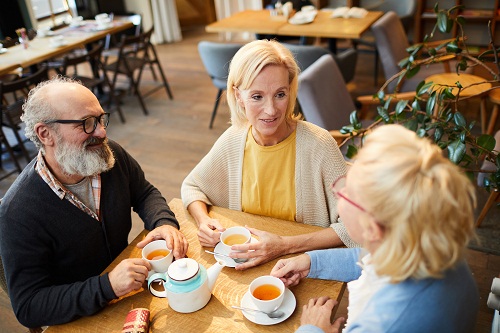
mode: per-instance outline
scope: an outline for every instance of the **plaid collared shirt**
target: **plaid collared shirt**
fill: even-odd
[[[41,152],[38,152],[37,161],[35,168],[36,171],[52,190],[61,200],[65,198],[74,205],[95,219],[99,221],[100,211],[101,181],[100,173],[91,177],[91,182],[92,190],[96,209],[96,213],[89,208],[70,191],[63,186],[60,181],[58,181],[45,164],[45,161]]]

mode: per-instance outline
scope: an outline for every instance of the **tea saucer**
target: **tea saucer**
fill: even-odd
[[[286,287],[284,297],[282,305],[278,309],[284,312],[285,314],[284,316],[278,319],[274,319],[270,318],[265,314],[251,311],[246,311],[242,310],[243,315],[249,320],[257,324],[264,325],[272,325],[277,324],[282,322],[288,318],[292,315],[296,307],[296,299],[293,293]],[[253,302],[249,291],[247,291],[243,297],[241,301],[241,307],[245,307],[253,309],[257,309],[256,305]]]
[[[218,261],[223,261],[226,263],[226,267],[236,267],[237,263],[232,259],[231,258],[219,255],[214,255],[214,258]],[[215,246],[214,251],[223,254],[228,254],[229,252],[226,253],[223,248],[220,242]],[[259,242],[258,241],[255,237],[251,237],[251,243]]]

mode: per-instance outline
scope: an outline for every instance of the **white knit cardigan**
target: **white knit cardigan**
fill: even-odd
[[[332,227],[344,244],[349,247],[359,246],[349,238],[344,225],[338,218],[336,197],[332,194],[331,186],[335,180],[346,174],[346,164],[336,142],[327,131],[313,124],[303,121],[298,121],[296,131],[295,189],[296,197],[296,218],[297,222],[323,227]],[[242,169],[245,144],[250,126],[242,129],[231,125],[219,138],[209,152],[190,173],[183,182],[181,189],[182,200],[185,207],[195,201],[201,201],[207,204],[241,211],[241,201]]]

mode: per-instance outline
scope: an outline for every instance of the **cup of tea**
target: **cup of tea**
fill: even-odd
[[[60,35],[51,37],[49,42],[52,47],[57,47],[61,46],[65,44],[65,41],[64,36]]]
[[[173,260],[173,255],[171,250],[167,246],[165,240],[156,240],[149,243],[144,247],[142,251],[142,255],[143,259],[147,261],[151,264],[152,268],[155,272],[160,272],[162,273],[167,272],[169,266]]]
[[[261,276],[253,280],[250,285],[249,288],[250,295],[253,302],[259,310],[267,312],[271,312],[279,308],[283,302],[285,291],[285,285],[280,279],[273,276],[268,275],[266,276]]]
[[[231,246],[235,245],[246,244],[251,241],[251,235],[250,231],[246,228],[241,226],[235,226],[227,229],[221,233],[220,238],[222,249],[225,253],[231,252]],[[237,250],[233,252],[238,252]]]

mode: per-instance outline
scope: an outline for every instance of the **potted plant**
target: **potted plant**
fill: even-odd
[[[493,136],[486,134],[477,135],[473,133],[475,122],[468,122],[459,109],[459,102],[467,98],[460,95],[462,90],[468,87],[461,85],[460,81],[456,82],[455,86],[446,86],[436,85],[432,82],[427,83],[423,81],[417,86],[413,100],[400,100],[394,103],[397,96],[397,90],[390,93],[384,92],[389,83],[395,80],[399,82],[405,78],[414,76],[422,66],[452,58],[457,59],[456,72],[464,71],[470,66],[482,66],[491,77],[488,81],[499,88],[500,68],[498,64],[498,54],[500,50],[493,45],[492,35],[490,29],[490,49],[476,56],[472,55],[468,46],[467,37],[464,32],[465,18],[459,15],[459,10],[464,6],[456,6],[448,10],[439,9],[437,3],[433,9],[437,15],[437,20],[431,34],[425,36],[423,42],[413,45],[407,49],[409,56],[398,63],[402,71],[385,82],[374,96],[381,103],[377,108],[378,114],[374,123],[367,128],[363,128],[356,111],[352,112],[350,118],[350,125],[344,126],[340,132],[350,135],[342,144],[348,144],[347,158],[353,157],[363,142],[362,138],[374,127],[391,123],[398,123],[414,131],[421,137],[428,137],[446,152],[449,159],[464,169],[471,179],[475,179],[480,172],[485,172],[489,174],[484,179],[484,186],[488,191],[500,189],[500,159],[499,152],[494,150],[495,140]],[[432,39],[436,29],[444,33],[451,31],[454,24],[458,25],[460,33],[457,38],[450,39],[436,46],[431,45]],[[496,166],[495,170],[480,170],[483,160],[488,160]],[[497,66],[495,71],[486,62],[492,61]]]

